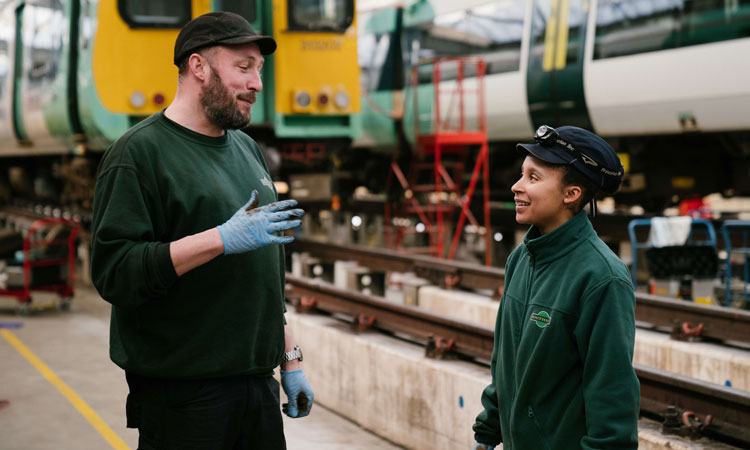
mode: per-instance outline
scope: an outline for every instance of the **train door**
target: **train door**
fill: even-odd
[[[18,140],[33,146],[28,148],[29,152],[51,152],[58,153],[65,147],[73,148],[73,135],[81,132],[71,88],[72,80],[70,70],[72,51],[69,38],[73,22],[72,18],[76,13],[71,2],[64,3],[59,0],[28,0],[19,3],[16,9],[13,101],[15,132]]]
[[[585,100],[583,85],[583,67],[587,20],[590,0],[533,0],[531,41],[527,77],[527,91],[531,121],[534,127],[544,124],[552,126],[573,125],[588,129],[592,127]]]
[[[365,21],[364,34],[358,39],[359,63],[363,81],[363,101],[361,107],[361,114],[363,126],[362,135],[356,144],[364,146],[378,148],[390,152],[397,145],[398,131],[396,123],[403,109],[404,70],[402,45],[403,19],[403,8],[395,7],[376,11]]]
[[[15,2],[8,0],[0,0],[0,36],[0,155],[6,154],[17,147],[16,134],[13,121],[13,72],[15,41]]]
[[[272,35],[271,20],[266,18],[265,1],[257,0],[252,1],[244,0],[212,0],[211,11],[225,11],[235,13],[245,18],[259,34]],[[274,86],[273,79],[274,55],[266,55],[264,58],[264,65],[262,69],[263,91],[257,98],[256,102],[252,109],[251,120],[251,124],[257,124],[269,122],[274,102],[273,100]]]

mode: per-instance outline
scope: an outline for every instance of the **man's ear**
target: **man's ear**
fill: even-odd
[[[580,199],[582,195],[582,191],[581,186],[571,185],[564,188],[564,204],[568,205],[572,205],[576,203]]]
[[[190,55],[188,63],[189,69],[198,80],[203,81],[207,80],[210,74],[207,60],[198,53],[194,53]]]

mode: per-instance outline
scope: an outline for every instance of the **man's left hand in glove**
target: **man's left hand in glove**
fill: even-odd
[[[281,371],[281,381],[282,387],[288,399],[288,403],[282,405],[283,412],[290,417],[295,418],[303,417],[308,415],[313,403],[314,394],[301,369],[291,371]]]

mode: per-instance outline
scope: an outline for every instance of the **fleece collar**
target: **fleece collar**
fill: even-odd
[[[541,236],[539,230],[536,226],[531,226],[524,239],[524,243],[528,252],[535,258],[537,263],[543,263],[550,262],[563,256],[578,246],[586,238],[594,233],[593,228],[588,218],[585,210],[582,210],[565,223],[551,232]]]

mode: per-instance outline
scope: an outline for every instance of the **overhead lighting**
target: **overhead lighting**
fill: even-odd
[[[351,218],[351,223],[353,228],[356,229],[360,228],[362,224],[363,221],[361,217],[357,215],[356,215]]]
[[[289,193],[289,186],[287,182],[281,181],[274,181],[273,183],[276,190],[279,195],[284,195]]]

